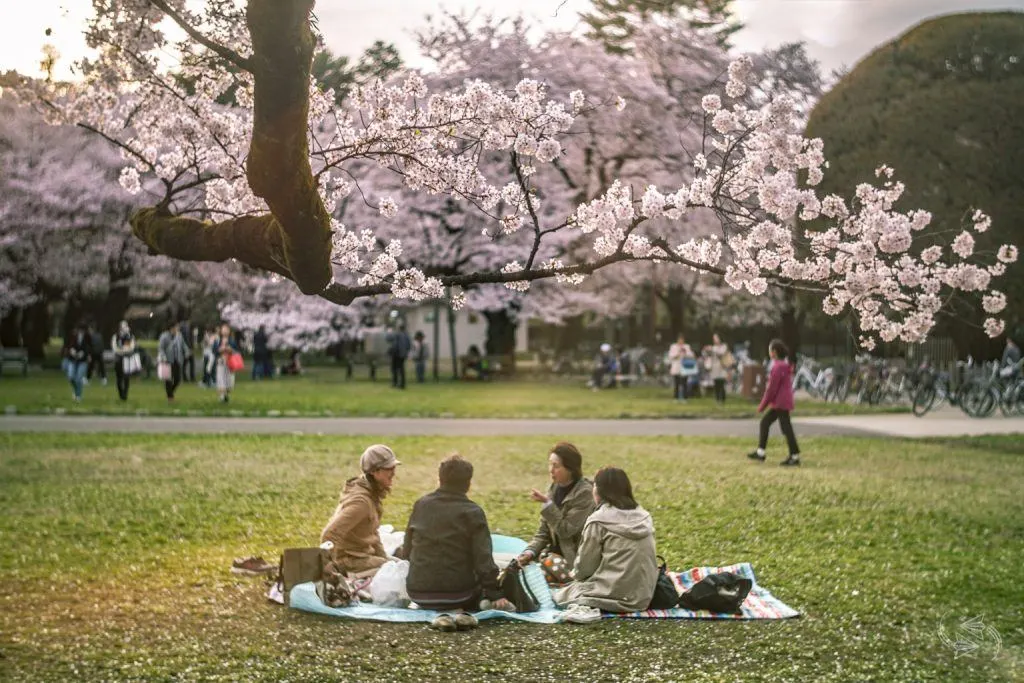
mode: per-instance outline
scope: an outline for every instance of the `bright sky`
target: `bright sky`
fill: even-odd
[[[1024,0],[734,0],[737,13],[747,26],[735,39],[738,49],[749,50],[802,40],[807,42],[811,55],[821,61],[826,70],[855,63],[874,48],[926,18],[952,12],[1007,9],[1024,11]],[[571,29],[576,25],[578,13],[590,6],[589,0],[375,0],[366,2],[320,0],[316,10],[320,26],[333,52],[355,56],[377,39],[397,43],[406,61],[416,65],[414,31],[423,25],[423,16],[444,10],[477,10],[485,13],[506,14],[513,8],[542,25],[560,29]],[[0,0],[0,72],[12,69],[31,75],[40,75],[41,47],[48,42],[56,46],[61,56],[56,76],[68,77],[71,62],[86,53],[81,31],[91,7],[91,0]],[[52,29],[52,36],[45,36],[46,28]]]

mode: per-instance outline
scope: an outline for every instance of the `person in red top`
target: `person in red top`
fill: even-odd
[[[759,445],[756,451],[748,454],[749,458],[763,462],[766,458],[765,450],[771,425],[778,419],[780,427],[788,442],[789,452],[788,458],[780,463],[784,466],[795,466],[800,464],[800,456],[799,449],[790,419],[790,413],[794,406],[794,398],[792,382],[792,365],[787,361],[788,349],[780,339],[770,341],[769,354],[773,362],[766,388],[758,409],[758,414],[768,408],[760,423]]]

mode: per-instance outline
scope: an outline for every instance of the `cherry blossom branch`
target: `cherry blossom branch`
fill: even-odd
[[[238,68],[248,72],[253,72],[254,67],[252,61],[242,56],[233,50],[217,43],[206,37],[188,22],[164,0],[147,0],[153,5],[162,11],[169,17],[194,40],[212,51]]]

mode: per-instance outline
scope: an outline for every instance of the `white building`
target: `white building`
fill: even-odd
[[[484,353],[487,334],[487,320],[484,314],[465,310],[450,312],[454,319],[456,355],[461,356],[465,354],[471,345],[476,345]],[[434,324],[435,308],[433,304],[425,304],[415,308],[405,310],[406,329],[411,338],[418,331],[422,331],[433,356],[434,336]],[[437,345],[440,358],[447,359],[451,357],[451,350],[448,317],[448,309],[442,305],[437,310],[439,316],[438,325],[438,340]],[[528,335],[527,320],[521,320],[516,330],[516,342],[515,349],[518,353],[527,351]]]

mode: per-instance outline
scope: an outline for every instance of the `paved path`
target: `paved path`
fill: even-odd
[[[748,419],[716,420],[704,419],[588,420],[375,418],[287,418],[60,416],[2,416],[0,420],[0,432],[36,432],[203,433],[379,435],[386,436],[415,435],[466,436],[518,435],[725,436],[754,436],[757,431],[757,421]],[[911,415],[869,415],[795,418],[798,435],[847,435],[917,437],[1020,433],[1024,439],[1024,418],[993,417],[976,421],[952,410],[917,418]]]

